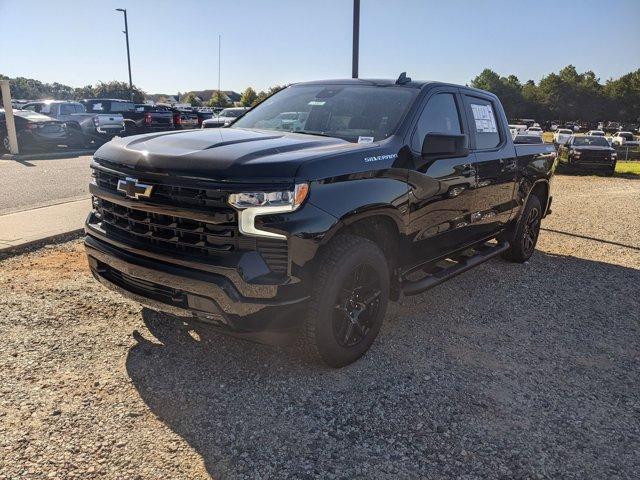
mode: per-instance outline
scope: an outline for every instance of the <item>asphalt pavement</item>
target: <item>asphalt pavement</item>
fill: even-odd
[[[91,155],[75,157],[39,160],[24,160],[20,161],[0,159],[0,215],[5,215],[11,213],[89,198],[88,186],[91,178],[89,166],[91,161]]]

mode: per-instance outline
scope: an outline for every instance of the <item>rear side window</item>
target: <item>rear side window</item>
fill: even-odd
[[[476,145],[477,150],[489,149],[497,147],[500,143],[500,139],[499,128],[493,104],[489,101],[475,97],[467,97],[470,112],[472,116],[472,125],[469,127],[475,131]]]
[[[60,114],[63,115],[68,115],[76,113],[76,109],[74,104],[60,104]]]
[[[439,93],[430,98],[420,116],[412,140],[412,149],[416,151],[421,151],[423,142],[425,137],[428,133],[440,133],[453,135],[457,135],[461,134],[461,128],[459,114],[453,94],[447,93]]]

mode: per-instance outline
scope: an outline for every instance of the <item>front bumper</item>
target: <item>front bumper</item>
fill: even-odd
[[[85,246],[91,271],[95,278],[107,287],[150,308],[184,317],[195,317],[233,332],[278,331],[296,327],[300,312],[306,307],[307,297],[283,298],[277,295],[277,289],[266,286],[254,286],[259,297],[250,297],[243,295],[232,281],[222,275],[167,263],[124,250],[92,236],[91,228],[87,224]]]

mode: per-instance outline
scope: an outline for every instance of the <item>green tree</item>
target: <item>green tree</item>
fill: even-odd
[[[640,68],[615,80],[608,80],[603,87],[603,93],[605,97],[606,107],[606,118],[613,120],[618,120],[628,122],[640,122]]]
[[[189,104],[193,107],[197,107],[202,105],[201,101],[200,101],[194,93],[188,93],[185,99],[185,103]]]
[[[104,98],[131,99],[131,93],[133,93],[133,101],[136,103],[142,103],[145,99],[145,92],[141,90],[134,85],[130,91],[128,83],[117,81],[112,81],[108,82],[98,82],[94,88],[94,93],[97,98]]]
[[[243,106],[247,107],[251,106],[255,103],[257,98],[257,94],[253,88],[251,87],[247,87],[241,95],[240,102],[241,102]]]
[[[224,92],[215,91],[212,96],[209,102],[208,101],[208,106],[213,107],[228,107],[232,104],[229,99]]]
[[[252,103],[255,105],[256,105],[268,97],[268,93],[263,90],[259,90],[258,95],[257,94],[255,102]]]
[[[83,87],[79,87],[74,89],[73,98],[77,100],[79,100],[87,98],[91,98],[95,96],[95,93],[92,85],[87,85]]]

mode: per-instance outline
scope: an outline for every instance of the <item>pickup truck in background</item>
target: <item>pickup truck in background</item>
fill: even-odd
[[[131,101],[116,99],[108,99],[99,98],[95,99],[86,99],[81,102],[89,113],[115,113],[120,114],[124,117],[125,134],[129,135],[152,132],[173,130],[173,115],[170,110],[143,104],[136,105]]]
[[[534,253],[542,219],[550,212],[552,177],[556,167],[556,154],[553,145],[533,144],[514,145],[500,100],[489,92],[446,83],[413,81],[403,73],[397,80],[352,79],[301,83],[288,86],[246,113],[228,127],[117,139],[97,150],[92,165],[94,180],[90,186],[93,208],[85,224],[85,245],[91,272],[101,283],[154,309],[204,321],[225,332],[271,342],[293,333],[302,339],[309,357],[337,368],[355,361],[371,347],[381,327],[389,300],[419,293],[499,255],[513,262],[526,262]],[[304,128],[291,132],[289,112],[297,112]]]
[[[598,170],[603,172],[608,175],[614,175],[617,162],[617,153],[615,149],[610,146],[606,138],[602,136],[572,136],[567,142],[559,147],[558,151],[559,163],[564,167],[583,170]]]
[[[47,100],[30,102],[23,105],[21,109],[33,111],[65,123],[68,132],[74,145],[85,147],[91,146],[91,141],[101,144],[120,134],[124,133],[124,120],[122,115],[118,113],[102,114],[88,113],[83,105],[79,102]]]
[[[200,126],[197,113],[194,111],[190,111],[173,107],[167,107],[172,113],[173,117],[173,121],[174,129],[178,130],[183,129],[188,129],[199,128]]]

